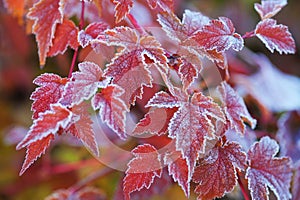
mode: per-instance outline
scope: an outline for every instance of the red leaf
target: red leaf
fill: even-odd
[[[93,155],[98,156],[99,156],[98,144],[97,143],[95,136],[95,132],[93,131],[92,124],[93,123],[90,117],[90,115],[88,111],[89,107],[86,103],[81,103],[80,105],[76,105],[72,107],[73,121],[73,122],[70,126],[66,131],[67,132],[71,132],[75,137],[79,138],[86,147],[90,150]]]
[[[174,5],[174,1],[172,0],[147,0],[148,3],[151,8],[154,9],[157,7],[158,4],[162,10],[163,9],[165,11],[169,11],[173,10]]]
[[[50,46],[52,46],[52,39],[54,38],[54,34],[56,29],[56,25],[59,23],[62,23],[63,19],[63,13],[64,1],[62,0],[42,0],[35,4],[34,3],[34,7],[30,9],[28,14],[27,15],[28,18],[34,20],[34,23],[32,31],[36,36],[37,44],[38,42],[39,56],[40,64],[42,67],[45,63],[47,54],[49,51]]]
[[[68,189],[62,189],[55,191],[50,195],[45,198],[45,200],[66,200],[70,199],[83,200],[103,200],[107,199],[103,193],[98,189],[93,187],[85,187],[75,192]]]
[[[293,177],[292,186],[293,184],[292,193],[292,200],[296,200],[300,198],[300,163],[299,161],[296,165],[295,163],[295,173]]]
[[[60,127],[64,128],[68,125],[71,120],[72,114],[69,110],[63,107],[59,104],[52,104],[51,106],[51,110],[49,110],[39,115],[39,118],[35,119],[29,131],[23,140],[17,145],[17,149],[20,149],[25,147],[38,140],[40,140],[49,135],[53,135],[58,131]]]
[[[30,98],[30,99],[34,101],[32,104],[31,110],[33,111],[33,119],[37,119],[38,118],[40,113],[44,113],[45,111],[50,110],[50,105],[53,104],[57,103],[59,99],[60,99],[64,89],[64,87],[68,80],[66,78],[62,78],[58,75],[54,74],[45,73],[36,78],[33,82],[35,84],[39,86],[32,94]]]
[[[130,11],[133,6],[133,0],[113,0],[113,3],[116,4],[115,11],[116,23],[118,23],[122,21]]]
[[[100,35],[103,35],[105,30],[108,29],[108,25],[106,23],[102,22],[95,22],[88,25],[85,30],[83,30],[79,31],[78,36],[78,40],[80,45],[84,48],[90,44],[95,39]]]
[[[29,144],[26,148],[27,148],[26,152],[26,156],[20,172],[19,174],[20,176],[36,161],[41,155],[45,153],[46,150],[50,145],[51,140],[53,140],[54,136],[51,134],[44,137]]]
[[[273,53],[275,48],[281,55],[283,53],[282,52],[286,54],[291,53],[295,53],[296,49],[295,42],[290,32],[289,31],[287,26],[279,24],[278,26],[276,20],[272,19],[265,19],[257,24],[255,31],[255,35],[264,43],[269,50]]]
[[[96,64],[91,62],[85,61],[87,62],[83,62],[78,65],[79,69],[79,72],[74,72],[73,71],[71,80],[67,83],[65,88],[62,97],[59,102],[64,105],[72,107],[73,105],[77,105],[81,103],[82,101],[90,99],[93,95],[97,92],[98,88],[102,88],[107,86],[109,80],[104,78],[103,75],[101,68]]]
[[[256,3],[254,5],[255,10],[259,13],[259,14],[262,20],[265,19],[270,18],[274,16],[286,5],[287,5],[287,0],[262,0],[261,3],[262,4]]]
[[[231,192],[237,184],[237,169],[244,170],[246,167],[246,154],[242,150],[240,145],[236,143],[232,142],[223,142],[220,140],[216,143],[214,148],[210,150],[209,154],[204,158],[200,159],[199,164],[195,169],[193,177],[193,181],[200,184],[195,188],[195,193],[199,194],[198,199],[211,199],[223,197],[227,193]]]
[[[136,134],[139,135],[148,132],[151,134],[160,135],[164,134],[167,132],[167,128],[170,121],[170,120],[177,109],[171,108],[157,108],[148,112],[143,119],[141,119],[139,123],[136,126],[132,134]]]
[[[125,178],[123,180],[123,189],[125,200],[130,200],[130,193],[135,191],[139,191],[143,188],[149,188],[153,182],[155,177],[161,177],[162,172],[162,168],[157,150],[152,146],[148,144],[140,145],[132,150],[132,152],[135,157],[128,163],[128,167]]]
[[[169,154],[168,154],[164,157],[164,161],[166,165],[168,165],[169,176],[170,175],[171,175],[174,181],[177,182],[184,192],[187,198],[189,197],[190,193],[190,188],[191,174],[190,176],[188,165],[186,160],[182,158],[180,152],[173,152]]]
[[[291,162],[290,158],[286,157],[277,158],[273,157],[279,152],[279,147],[275,140],[273,140],[268,137],[264,137],[258,142],[254,143],[248,152],[249,166],[247,170],[245,175],[248,180],[248,187],[249,187],[252,199],[268,200],[269,191],[268,187],[273,191],[277,199],[290,199],[291,195],[289,189],[292,176]]]
[[[242,98],[238,95],[230,85],[225,82],[222,82],[220,87],[219,85],[218,90],[221,96],[221,99],[224,111],[229,124],[231,128],[235,129],[237,133],[244,134],[245,132],[245,126],[243,122],[246,122],[250,124],[252,129],[255,128],[256,124],[256,120],[251,117]]]
[[[60,53],[60,54],[64,54],[64,53],[67,49],[68,45],[69,46],[73,49],[76,49],[79,45],[78,40],[77,42],[78,29],[73,22],[73,21],[66,19],[64,19],[62,23],[57,25],[54,38],[52,41],[53,44],[52,45],[50,48],[48,54],[47,52],[47,56],[54,56]],[[66,36],[67,34],[67,38]]]
[[[189,173],[192,174],[198,157],[199,153],[203,152],[206,143],[206,139],[210,139],[214,138],[214,127],[209,117],[212,117],[219,120],[224,121],[224,115],[222,112],[220,107],[209,97],[205,96],[201,93],[195,93],[190,97],[183,93],[179,94],[174,97],[164,92],[159,92],[148,102],[147,106],[155,106],[168,108],[173,107],[179,107],[178,111],[174,114],[172,118],[168,128],[169,132],[169,137],[176,140],[176,150],[181,151],[183,158],[187,161],[189,168]]]
[[[135,105],[136,97],[142,98],[143,90],[143,86],[152,87],[152,80],[151,73],[149,69],[149,65],[145,61],[145,55],[151,59],[156,63],[162,65],[166,63],[166,58],[164,55],[163,49],[161,48],[159,43],[151,36],[144,36],[139,38],[134,30],[126,27],[118,27],[111,30],[106,31],[107,35],[107,41],[102,41],[109,45],[117,45],[125,48],[118,54],[116,56],[108,66],[104,74],[107,76],[113,77],[113,82],[121,87],[125,91],[121,98],[126,103],[128,110],[131,104]]]
[[[215,50],[218,52],[223,52],[229,49],[229,48],[233,48],[234,50],[239,51],[243,48],[244,44],[244,42],[242,38],[239,34],[235,33],[235,29],[231,20],[225,17],[219,17],[219,19],[215,20],[211,20],[209,24],[204,26],[201,30],[196,32],[193,36],[192,39],[194,39],[203,49],[208,50]]]
[[[110,85],[105,88],[101,90],[101,93],[97,93],[92,100],[92,105],[94,110],[99,109],[100,109],[99,114],[101,118],[102,121],[104,122],[112,129],[118,134],[121,139],[125,139],[126,135],[125,134],[126,111],[128,111],[126,106],[120,97],[123,93],[123,89],[116,85]]]

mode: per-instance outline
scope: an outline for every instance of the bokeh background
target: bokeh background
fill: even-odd
[[[25,155],[25,150],[15,151],[15,145],[24,135],[32,123],[29,96],[36,86],[31,82],[37,75],[47,72],[53,72],[67,77],[73,51],[68,51],[63,55],[59,55],[53,58],[47,59],[47,63],[43,70],[39,68],[36,44],[34,36],[26,34],[26,27],[22,26],[16,18],[12,17],[5,8],[2,0],[0,4],[0,200],[42,199],[56,189],[72,187],[77,184],[82,178],[95,171],[102,170],[105,175],[92,183],[103,193],[103,198],[112,199],[118,184],[118,180],[122,177],[122,173],[111,173],[105,171],[105,166],[94,160],[84,148],[70,142],[63,142],[59,141],[40,159],[20,178],[18,174]],[[198,10],[212,18],[223,16],[230,18],[234,23],[237,30],[241,34],[253,30],[259,18],[253,7],[255,0],[176,0],[176,12],[180,17],[185,9]],[[296,55],[280,55],[276,52],[272,55],[256,37],[246,40],[246,46],[253,51],[265,54],[278,69],[286,73],[300,78],[300,2],[296,0],[288,0],[289,4],[275,17],[278,22],[288,26],[296,41],[297,51]],[[154,199],[183,199],[183,194],[179,188],[175,186],[170,188],[162,195],[154,197]],[[80,161],[80,167],[72,163]]]

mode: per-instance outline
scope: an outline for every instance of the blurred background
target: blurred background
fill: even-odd
[[[42,199],[56,189],[71,187],[88,174],[96,170],[105,168],[91,157],[89,153],[83,148],[75,145],[66,145],[59,142],[53,144],[51,149],[28,170],[22,177],[18,176],[25,154],[25,150],[15,151],[16,144],[25,135],[32,122],[30,109],[31,105],[30,95],[35,88],[32,80],[40,74],[47,72],[53,72],[67,77],[73,51],[69,50],[63,55],[59,55],[53,58],[48,58],[46,66],[42,69],[39,68],[37,49],[34,36],[27,33],[25,25],[20,25],[20,20],[10,14],[5,7],[3,0],[0,0],[0,7],[0,200]],[[184,9],[197,10],[212,18],[216,18],[220,16],[226,16],[232,20],[238,32],[243,34],[254,29],[259,17],[252,5],[259,1],[251,0],[176,0],[175,11],[181,19]],[[287,5],[275,18],[279,23],[287,25],[296,42],[297,52],[293,55],[280,55],[276,52],[273,54],[267,50],[263,44],[256,38],[247,39],[245,45],[254,52],[260,52],[266,55],[270,60],[280,71],[300,78],[300,2],[296,0],[289,0]],[[122,173],[107,173],[108,175],[94,183],[98,189],[102,187],[103,198],[112,199],[114,194],[114,190],[118,187],[118,180],[122,177]],[[154,197],[158,199],[163,199],[167,196],[171,199],[184,199],[182,193],[177,186],[168,190],[165,197]],[[72,162],[82,161],[80,171]],[[238,67],[233,63],[233,72]],[[51,167],[55,164],[56,168]]]

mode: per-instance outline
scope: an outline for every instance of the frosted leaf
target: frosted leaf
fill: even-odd
[[[254,5],[255,10],[258,12],[259,16],[260,14],[261,19],[265,19],[270,18],[274,16],[286,5],[287,5],[287,0],[262,0],[261,3],[262,4],[256,3]]]

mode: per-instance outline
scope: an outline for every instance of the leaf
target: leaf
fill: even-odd
[[[148,3],[151,8],[154,9],[158,7],[156,6],[158,6],[165,11],[169,11],[173,10],[174,6],[174,1],[172,0],[147,0]]]
[[[108,29],[108,25],[106,23],[102,22],[93,22],[87,26],[85,30],[83,30],[79,31],[78,36],[78,41],[80,45],[84,48],[90,44],[91,44],[91,42],[99,36],[103,35],[105,30]]]
[[[215,145],[215,147],[210,150],[207,156],[199,160],[199,165],[195,169],[193,177],[194,182],[199,184],[195,189],[195,191],[198,195],[198,199],[211,199],[223,197],[227,193],[231,192],[237,184],[237,169],[242,170],[246,169],[246,153],[243,152],[240,145],[238,143],[222,141],[220,138],[219,140]]]
[[[273,17],[274,16],[286,5],[287,5],[287,0],[262,0],[261,3],[262,4],[256,3],[255,2],[254,7],[256,11],[257,11],[260,16],[262,20]]]
[[[62,23],[57,25],[54,37],[52,41],[52,45],[49,50],[47,54],[47,56],[54,56],[60,53],[60,54],[64,54],[67,49],[68,45],[69,46],[73,49],[76,49],[79,45],[78,40],[77,42],[78,29],[72,21],[67,19],[64,19]],[[67,35],[68,37],[65,36]]]
[[[244,122],[248,122],[252,129],[254,129],[256,125],[256,120],[251,117],[242,98],[238,95],[230,85],[225,82],[222,82],[220,87],[219,85],[218,89],[219,93],[220,93],[222,104],[226,117],[231,128],[234,129],[237,133],[244,134],[246,129],[245,128]]]
[[[197,31],[192,37],[191,39],[195,40],[203,49],[208,50],[215,50],[218,52],[223,52],[229,49],[229,48],[233,48],[235,51],[239,51],[243,48],[244,44],[243,38],[237,33],[235,33],[235,29],[231,20],[225,17],[219,17],[219,19],[213,20],[211,20],[209,24],[204,26],[201,30]]]
[[[153,182],[155,177],[161,177],[162,172],[162,168],[157,150],[152,146],[148,144],[143,144],[145,145],[140,145],[131,151],[135,157],[128,163],[128,168],[126,171],[126,175],[123,181],[123,188],[124,196],[125,200],[130,200],[130,193],[135,191],[139,191],[143,188],[149,188]]]
[[[152,87],[152,80],[151,73],[149,69],[149,65],[145,61],[146,56],[152,60],[156,64],[162,66],[166,64],[166,58],[160,44],[154,37],[150,36],[146,36],[138,37],[137,33],[134,30],[127,27],[118,27],[111,30],[106,31],[107,36],[107,40],[102,41],[108,45],[115,45],[124,47],[122,51],[116,55],[105,71],[105,76],[113,77],[113,83],[118,85],[125,90],[121,98],[125,103],[129,110],[130,104],[134,105],[137,97],[141,98],[143,91],[144,86],[148,87]]]
[[[102,93],[98,93],[93,97],[92,101],[92,105],[94,110],[100,109],[99,114],[100,116],[102,121],[106,123],[110,128],[116,132],[121,139],[125,139],[126,138],[125,129],[126,115],[126,111],[128,111],[126,106],[120,97],[123,94],[124,90],[118,86],[116,85],[110,85],[100,91]]]
[[[84,61],[86,62],[79,63],[78,68],[79,66],[79,72],[73,72],[72,75],[71,80],[67,83],[62,96],[60,100],[58,101],[63,105],[72,107],[72,106],[80,104],[82,101],[90,99],[93,95],[97,92],[98,88],[102,88],[106,87],[109,81],[109,80],[104,77],[103,74],[102,69],[96,64],[92,62]]]
[[[39,58],[40,64],[42,67],[45,63],[47,54],[49,50],[52,45],[52,39],[54,38],[56,27],[58,23],[62,23],[63,19],[63,14],[64,0],[41,0],[35,4],[29,11],[27,15],[28,18],[34,20],[34,23],[32,31],[36,36],[36,40],[38,45],[39,53]]]
[[[25,0],[3,0],[4,4],[4,5],[13,16],[17,18],[19,23],[23,23],[23,19],[25,4]]]
[[[51,110],[49,110],[39,115],[39,118],[35,119],[29,131],[23,140],[17,145],[17,149],[20,149],[25,147],[38,140],[40,140],[49,135],[53,135],[58,131],[60,127],[64,128],[68,125],[71,120],[72,114],[69,110],[59,104],[52,104],[51,106]]]
[[[268,187],[273,191],[277,199],[284,200],[290,199],[291,195],[289,189],[292,176],[291,161],[289,157],[284,157],[276,158],[275,155],[279,152],[279,147],[275,140],[271,139],[267,136],[262,138],[259,142],[254,143],[248,152],[249,166],[246,172],[245,176],[248,180],[248,187],[250,191],[252,199],[266,200],[268,199],[269,191]]]
[[[279,24],[278,26],[276,20],[272,19],[265,19],[257,24],[255,31],[255,35],[264,43],[269,50],[273,53],[275,48],[281,55],[283,53],[282,52],[286,54],[291,54],[295,53],[296,49],[295,41],[294,40],[290,32],[289,31],[287,26]]]
[[[187,198],[189,197],[190,193],[190,187],[191,175],[189,172],[187,161],[183,158],[182,157],[180,152],[171,152],[173,153],[166,154],[164,158],[164,163],[169,166],[168,167],[169,175],[173,177],[174,182],[178,182],[178,185],[181,187],[185,194]]]
[[[235,80],[241,88],[243,88],[247,93],[251,95],[270,110],[275,112],[279,112],[292,110],[296,110],[300,109],[300,80],[298,77],[294,76],[284,73],[276,68],[266,56],[254,54],[251,56],[251,60],[255,61],[255,65],[259,67],[256,73],[250,76],[244,76],[240,75],[234,78]]]
[[[50,195],[45,198],[45,200],[65,200],[69,199],[84,200],[105,200],[106,198],[104,194],[98,189],[94,187],[85,187],[75,192],[70,189],[60,189],[55,191]]]
[[[44,113],[45,111],[50,110],[50,105],[58,102],[62,95],[65,85],[68,81],[66,78],[62,78],[59,76],[55,74],[48,73],[44,73],[36,78],[33,82],[35,84],[39,86],[41,86],[35,89],[35,90],[30,97],[30,99],[34,101],[32,104],[31,110],[33,111],[33,117],[32,115],[33,120],[38,118],[40,113]]]
[[[130,11],[133,6],[133,0],[113,0],[113,3],[116,5],[115,10],[115,15],[116,19],[115,22],[118,23],[122,21]]]
[[[152,110],[151,110],[146,114],[144,118],[139,121],[132,133],[134,135],[139,135],[148,132],[151,134],[160,135],[164,134],[167,132],[167,128],[171,118],[176,111],[178,109],[170,108],[156,108]]]
[[[295,165],[295,173],[293,177],[292,186],[293,184],[292,191],[292,200],[296,200],[300,198],[300,162],[297,162]]]
[[[21,170],[19,174],[20,176],[36,161],[41,155],[45,153],[46,149],[50,146],[51,139],[52,141],[54,137],[52,134],[47,135],[47,136],[33,142],[32,142],[27,146],[25,147],[27,148],[26,152],[26,156],[22,166]]]
[[[148,102],[147,106],[153,106],[169,108],[175,107],[179,107],[173,116],[169,124],[168,129],[169,133],[169,137],[176,140],[176,150],[181,152],[183,157],[187,161],[189,169],[189,173],[192,174],[198,157],[199,153],[204,152],[204,149],[207,139],[214,139],[214,127],[210,119],[212,117],[219,120],[224,121],[224,115],[222,112],[220,107],[209,97],[205,96],[201,93],[195,93],[190,97],[183,93],[176,94],[176,97],[169,95],[164,92],[159,92]]]
[[[98,146],[95,136],[95,133],[92,127],[93,122],[92,121],[90,115],[88,111],[89,107],[86,103],[81,103],[81,104],[73,106],[72,109],[73,119],[74,121],[66,131],[67,132],[69,132],[82,141],[82,142],[92,154],[98,157],[99,157],[99,153]]]

